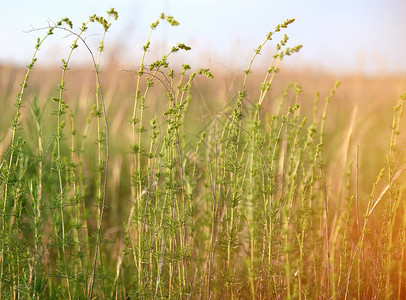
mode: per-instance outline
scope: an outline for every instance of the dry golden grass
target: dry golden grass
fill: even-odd
[[[354,160],[357,146],[359,146],[360,169],[366,168],[368,174],[376,174],[380,167],[375,161],[382,161],[388,146],[385,142],[390,132],[392,109],[398,98],[406,88],[406,76],[394,75],[384,75],[340,74],[315,72],[311,69],[301,70],[286,70],[282,69],[275,78],[270,94],[275,103],[264,103],[265,110],[275,107],[288,84],[297,82],[303,89],[300,99],[301,109],[311,111],[316,91],[323,97],[327,95],[336,80],[340,80],[341,84],[330,107],[331,111],[326,128],[328,144],[324,151],[328,158],[333,158],[343,168],[347,160]],[[115,65],[111,63],[102,70],[101,77],[109,117],[110,130],[113,137],[124,130],[129,130],[128,123],[129,119],[128,112],[132,103],[132,99],[136,77],[134,66],[124,67],[120,64]],[[222,69],[212,71],[216,78],[215,82],[197,77],[193,90],[194,98],[191,109],[195,110],[195,118],[200,119],[221,112],[234,101],[244,75],[242,70]],[[79,120],[84,120],[92,105],[95,86],[94,74],[90,68],[74,66],[67,73],[67,81],[66,100],[75,114],[84,114]],[[25,73],[25,68],[2,64],[0,68],[0,100],[2,104],[2,118],[0,122],[0,136],[5,138],[0,149],[1,154],[4,150],[3,145],[7,145],[7,129],[10,118],[14,111],[13,102]],[[61,71],[59,67],[36,67],[32,73],[27,91],[30,102],[33,95],[37,95],[40,103],[45,103],[56,94]],[[246,99],[257,99],[259,92],[258,86],[266,71],[257,70],[249,77],[248,90],[253,92]],[[166,100],[162,95],[166,88],[156,84],[151,92],[154,93],[154,103],[148,103],[149,107],[154,107],[157,114],[161,114]],[[366,186],[369,186],[373,178],[363,178]],[[25,108],[30,105],[26,101]],[[24,116],[29,119],[29,113]]]

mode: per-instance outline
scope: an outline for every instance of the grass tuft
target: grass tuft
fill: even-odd
[[[386,125],[390,132],[388,146],[370,188],[363,185],[373,172],[363,167],[368,140],[356,139],[362,111],[353,110],[348,127],[331,125],[340,82],[334,84],[329,92],[316,93],[312,101],[299,83],[291,83],[278,95],[274,93],[282,60],[300,51],[302,45],[288,47],[289,37],[281,33],[295,21],[291,18],[276,26],[256,49],[233,94],[217,96],[233,99],[221,108],[211,97],[212,91],[201,91],[200,82],[221,86],[221,78],[205,67],[193,71],[189,64],[172,66],[172,57],[192,48],[180,42],[160,58],[147,65],[152,35],[162,21],[174,26],[180,25],[173,17],[162,14],[150,27],[137,68],[132,73],[132,101],[103,85],[102,56],[111,22],[118,19],[118,13],[112,8],[105,17],[93,15],[76,31],[68,17],[45,29],[45,35],[38,39],[15,100],[13,114],[7,114],[9,131],[0,138],[0,298],[59,299],[161,299],[165,298],[286,299],[324,298],[341,299],[402,298],[404,291],[405,241],[406,225],[402,178],[406,169],[401,132],[402,113],[406,94],[402,95],[393,110],[393,120]],[[56,31],[66,32],[72,41],[61,63],[59,82],[47,90],[48,97],[40,96],[28,87],[38,52]],[[72,61],[79,47],[85,47],[94,70],[92,103],[75,98]],[[269,65],[263,71],[253,72],[256,58],[276,39]],[[101,35],[97,50],[93,50],[84,37],[92,23],[100,27]],[[344,137],[341,147],[331,155],[335,135],[331,128]]]

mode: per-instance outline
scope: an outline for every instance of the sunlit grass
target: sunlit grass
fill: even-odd
[[[329,82],[330,89],[319,92],[304,91],[300,83],[290,83],[283,90],[278,79],[282,60],[300,50],[302,46],[288,47],[288,37],[281,32],[295,20],[287,20],[268,33],[244,72],[232,84],[234,88],[225,88],[224,78],[205,68],[193,71],[188,64],[172,67],[170,59],[192,49],[184,44],[176,44],[165,55],[149,65],[145,61],[151,47],[150,37],[161,21],[178,26],[174,18],[163,14],[152,25],[143,46],[143,51],[135,71],[129,72],[126,80],[119,81],[100,67],[108,29],[118,14],[112,9],[106,18],[93,16],[76,32],[68,18],[46,29],[44,37],[39,39],[12,108],[1,119],[0,202],[0,298],[59,299],[105,298],[112,299],[191,298],[212,299],[302,299],[309,298],[344,299],[401,298],[404,291],[405,225],[402,176],[405,169],[401,131],[402,109],[406,94],[391,102],[394,110],[380,110],[368,117],[375,104],[359,101],[364,107],[333,104],[337,97],[343,101],[339,82]],[[57,31],[68,33],[72,41],[58,73],[58,79],[52,87],[46,80],[35,81],[36,54]],[[86,47],[93,69],[93,87],[89,88],[84,71],[75,72],[73,62],[77,47]],[[102,33],[99,48],[93,51],[84,39],[87,28],[94,23],[100,25]],[[264,71],[253,71],[257,56],[264,51],[273,51],[271,60]],[[8,93],[0,100],[11,104]],[[372,144],[382,149],[370,149]]]

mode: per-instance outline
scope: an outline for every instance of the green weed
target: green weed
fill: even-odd
[[[199,76],[217,82],[210,70],[203,68],[193,72],[190,66],[172,67],[170,57],[192,49],[184,44],[176,44],[161,58],[147,65],[146,57],[151,46],[150,37],[162,21],[174,26],[180,25],[173,17],[162,14],[151,26],[137,70],[130,74],[134,77],[132,105],[112,93],[107,104],[100,64],[107,32],[118,12],[111,8],[106,18],[94,15],[76,32],[70,20],[66,18],[48,28],[44,38],[39,38],[16,99],[10,129],[1,139],[0,180],[0,298],[57,299],[155,299],[162,298],[241,299],[370,298],[401,299],[404,292],[405,227],[402,176],[406,167],[402,162],[403,150],[398,149],[404,93],[395,107],[386,159],[368,195],[359,190],[361,172],[359,146],[351,143],[354,130],[355,113],[345,139],[344,168],[335,170],[334,158],[324,154],[332,139],[326,132],[330,104],[339,88],[338,81],[324,98],[317,92],[312,103],[302,102],[303,92],[299,83],[290,84],[279,97],[271,93],[282,59],[301,50],[302,46],[288,47],[288,37],[284,34],[275,46],[270,64],[259,83],[250,83],[255,58],[295,19],[287,20],[266,35],[264,42],[258,46],[232,102],[216,113],[203,113],[202,103],[196,104],[194,86]],[[28,85],[38,51],[57,30],[69,33],[72,43],[67,55],[62,61],[60,81],[46,100],[29,93]],[[94,86],[93,105],[83,110],[69,97],[68,73],[77,47],[86,47],[94,69]],[[102,33],[98,51],[93,53],[83,36],[92,23],[100,24]],[[127,125],[111,136],[109,127],[123,122]],[[349,148],[358,150],[351,161]],[[200,104],[201,116],[195,114]],[[214,103],[203,103],[212,108]]]

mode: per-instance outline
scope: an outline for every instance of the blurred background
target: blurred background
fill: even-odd
[[[69,17],[73,22],[75,30],[93,14],[104,15],[107,10],[113,7],[119,12],[119,19],[111,28],[107,40],[107,48],[116,60],[127,65],[134,64],[149,30],[149,26],[162,12],[173,15],[180,23],[180,28],[171,28],[165,24],[153,35],[153,42],[161,44],[155,51],[165,52],[170,46],[179,42],[183,42],[191,46],[193,51],[183,58],[189,63],[215,68],[245,68],[255,48],[274,27],[288,18],[295,18],[296,22],[286,32],[290,38],[289,45],[294,46],[300,43],[304,45],[300,54],[288,59],[286,65],[292,68],[310,68],[315,72],[325,71],[339,73],[358,73],[373,75],[385,73],[396,74],[406,73],[406,20],[403,15],[406,10],[406,0],[362,0],[356,1],[288,0],[257,0],[253,1],[237,0],[156,0],[152,1],[128,0],[78,0],[64,1],[46,0],[36,1],[20,0],[18,1],[2,1],[2,15],[0,21],[0,64],[13,63],[26,65],[31,57],[37,37],[42,36],[44,32],[31,31],[56,22],[63,17]],[[67,51],[60,39],[53,39],[41,54],[47,56],[47,63],[59,62],[61,55]],[[99,36],[88,34],[88,40],[98,41]]]

